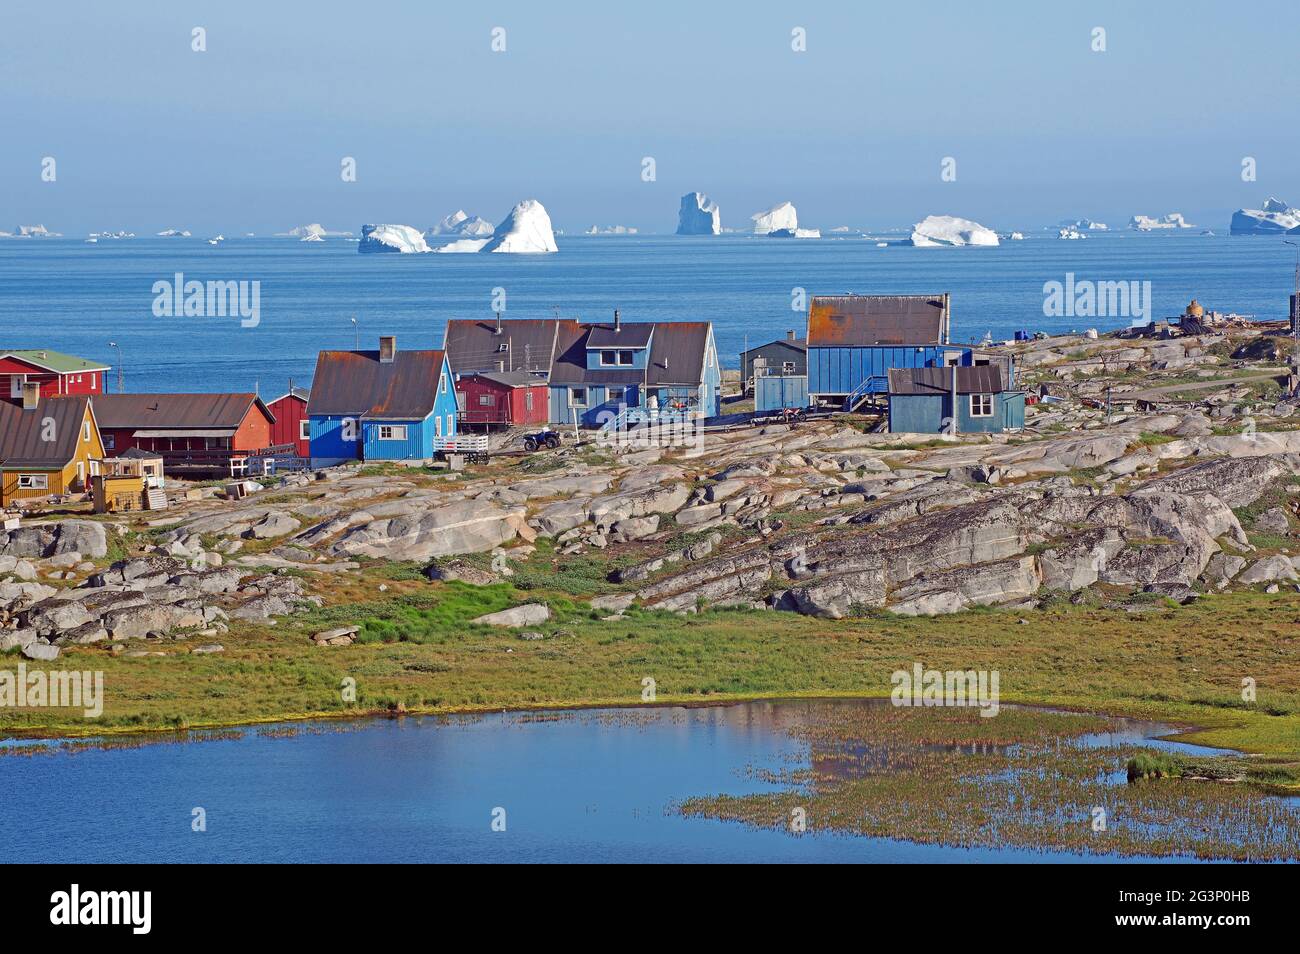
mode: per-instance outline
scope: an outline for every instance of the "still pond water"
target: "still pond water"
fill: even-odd
[[[239,729],[200,741],[149,744],[0,756],[0,793],[9,809],[0,813],[0,860],[7,862],[824,862],[828,861],[953,862],[1106,860],[1008,850],[970,850],[843,835],[793,834],[680,815],[675,806],[696,795],[757,793],[777,789],[762,773],[808,765],[809,750],[788,731],[824,706],[865,706],[867,701],[784,701],[708,707],[427,717]],[[1085,739],[1085,744],[1135,744],[1194,753],[1197,747],[1155,739],[1168,727],[1123,721],[1119,734]],[[196,807],[206,813],[206,832],[191,830]],[[505,831],[492,830],[495,809],[505,809]]]

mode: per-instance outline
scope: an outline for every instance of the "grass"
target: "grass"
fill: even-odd
[[[687,616],[632,610],[620,621],[602,623],[597,612],[557,587],[520,589],[514,581],[486,587],[388,579],[371,571],[313,583],[328,605],[274,626],[237,622],[222,641],[224,654],[190,656],[183,641],[149,645],[170,655],[145,658],[118,657],[98,646],[68,648],[54,665],[28,662],[29,668],[96,669],[105,672],[105,713],[89,724],[70,709],[0,709],[0,730],[13,734],[77,735],[356,715],[402,703],[410,712],[639,704],[642,677],[653,676],[662,702],[803,696],[888,696],[891,673],[918,661],[942,669],[999,669],[1004,700],[1143,716],[1197,727],[1191,740],[1298,760],[1300,751],[1300,594],[1218,593],[1176,610],[1160,605],[1137,617],[1120,609],[1058,603],[1035,613],[986,610],[928,619],[884,615],[840,622],[755,610],[713,611]],[[554,616],[538,628],[554,638],[528,643],[512,631],[470,625],[474,617],[522,602],[546,602]],[[361,626],[360,642],[348,647],[315,647],[309,634],[344,623]],[[357,704],[343,703],[338,688],[345,677],[357,680]],[[1242,679],[1258,683],[1258,702],[1241,701]],[[18,660],[11,655],[0,666],[11,670]]]

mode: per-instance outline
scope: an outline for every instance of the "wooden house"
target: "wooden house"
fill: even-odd
[[[992,365],[897,369],[889,370],[889,429],[891,433],[941,434],[952,435],[977,432],[996,433],[1020,429],[1024,427],[1026,401],[1024,392],[1011,390],[1004,382],[1001,368]]]
[[[460,375],[456,382],[460,422],[464,425],[496,426],[500,427],[544,425],[548,422],[549,389],[545,380],[527,371],[503,372],[484,371]]]
[[[98,461],[104,454],[91,397],[80,395],[42,398],[36,381],[24,386],[24,400],[20,406],[0,401],[0,506],[8,506],[17,500],[87,492],[91,475],[96,474]]]
[[[274,416],[255,393],[182,394],[154,393],[106,395],[96,400],[95,407],[107,453],[114,457],[134,448],[160,454],[167,474],[192,478],[216,478],[247,475],[249,458],[271,444]]]
[[[46,349],[30,349],[8,350],[0,349],[0,401],[8,401],[17,405],[22,405],[24,383],[33,382],[39,385],[41,398],[48,398],[69,395],[103,395],[105,388],[105,374],[110,367],[89,360]]]
[[[322,351],[318,357],[308,408],[312,466],[325,466],[356,459],[418,461],[432,459],[444,441],[457,435],[457,402],[449,363],[443,350],[398,351],[394,336],[381,336],[379,351]]]
[[[271,444],[278,447],[293,445],[296,455],[302,458],[310,458],[310,423],[307,411],[310,395],[310,390],[291,386],[288,392],[267,403],[268,408],[274,417],[271,433]]]

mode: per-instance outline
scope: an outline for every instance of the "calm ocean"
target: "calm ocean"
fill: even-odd
[[[1193,295],[1208,307],[1266,318],[1285,318],[1297,250],[1278,238],[1205,236],[1191,229],[1183,234],[1096,233],[1081,241],[1062,241],[1045,232],[992,249],[880,247],[871,239],[784,240],[749,236],[686,238],[671,236],[559,237],[560,253],[547,256],[471,255],[358,255],[355,242],[300,243],[293,239],[232,238],[215,248],[199,238],[103,240],[89,245],[80,239],[0,240],[0,347],[46,347],[117,365],[119,343],[127,391],[222,391],[259,389],[265,397],[280,394],[290,382],[308,384],[319,349],[354,347],[353,316],[357,316],[362,346],[372,348],[379,333],[396,333],[401,348],[437,347],[448,317],[490,317],[494,289],[505,289],[507,317],[563,316],[606,320],[617,306],[626,320],[713,320],[724,365],[736,367],[739,349],[803,328],[805,312],[792,310],[792,288],[818,293],[953,293],[954,340],[1010,337],[1017,328],[1052,332],[1125,326],[1127,318],[1044,318],[1043,283],[1052,280],[1151,281],[1155,318],[1178,314]],[[154,281],[172,281],[178,271],[189,281],[260,281],[260,323],[244,328],[237,318],[153,317]]]

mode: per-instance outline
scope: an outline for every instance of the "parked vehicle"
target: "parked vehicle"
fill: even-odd
[[[543,447],[553,449],[559,447],[562,439],[559,432],[552,430],[545,430],[526,435],[523,442],[525,450],[532,452],[536,451]]]

